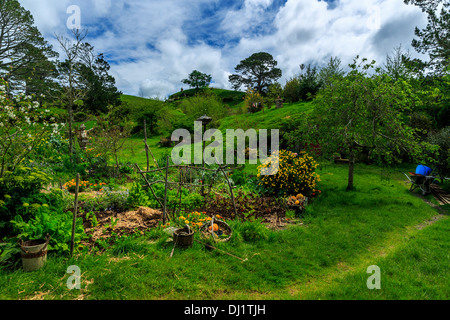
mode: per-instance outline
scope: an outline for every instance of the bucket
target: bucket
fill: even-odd
[[[192,247],[194,240],[194,231],[190,230],[189,229],[190,233],[187,232],[186,229],[178,229],[174,231],[173,238],[174,243],[179,247],[183,247],[185,248]]]
[[[36,271],[43,267],[47,259],[47,248],[50,238],[48,234],[45,240],[34,240],[23,242],[22,240],[19,244],[21,250],[21,254],[23,266],[24,271],[28,272],[31,271]]]

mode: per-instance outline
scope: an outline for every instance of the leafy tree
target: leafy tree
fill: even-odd
[[[313,99],[322,85],[321,84],[318,72],[317,67],[311,67],[311,65],[306,66],[303,64],[300,65],[301,73],[298,78],[299,78],[299,82],[298,93],[299,99],[304,101],[308,101]]]
[[[57,53],[53,51],[51,46],[44,39],[39,31],[34,25],[34,20],[30,12],[24,9],[17,0],[0,0],[0,72],[9,83],[8,90],[21,90],[24,82],[27,94],[36,93],[43,93],[50,86],[55,86],[51,80],[54,76],[55,67],[51,59],[56,57]]]
[[[415,134],[415,130],[406,125],[404,113],[409,111],[409,106],[414,98],[410,85],[404,81],[393,82],[387,75],[375,73],[369,76],[367,71],[374,67],[375,62],[369,63],[364,59],[358,64],[358,56],[350,66],[352,70],[344,78],[334,78],[332,85],[323,89],[315,101],[316,106],[313,111],[311,121],[315,126],[312,133],[311,138],[319,143],[324,154],[332,154],[338,152],[346,154],[349,159],[349,170],[347,191],[353,189],[355,158],[364,151],[368,151],[371,158],[385,161],[389,163],[398,160],[398,155],[403,151],[413,156],[419,156],[423,147]]]
[[[265,101],[266,104],[268,108],[269,108],[276,103],[276,100],[283,97],[283,89],[281,85],[277,82],[275,83],[274,83],[269,86]]]
[[[52,47],[45,42],[40,48],[33,45],[24,45],[24,51],[26,58],[21,65],[16,65],[12,74],[14,79],[24,84],[24,90],[27,95],[33,94],[37,95],[41,103],[44,101],[40,96],[45,95],[47,101],[53,100],[59,89],[58,85],[55,81],[58,75],[57,70],[56,61],[50,59],[56,58],[59,55],[53,51]]]
[[[61,86],[61,100],[67,109],[68,117],[69,156],[72,156],[74,150],[73,143],[74,139],[73,128],[73,112],[75,107],[83,104],[82,100],[86,95],[87,91],[84,84],[82,72],[84,70],[83,65],[83,59],[90,51],[86,52],[87,46],[84,45],[84,40],[87,34],[87,30],[80,31],[74,28],[73,33],[75,39],[74,43],[73,41],[61,35],[57,36],[57,39],[66,57],[64,61],[58,63],[59,75],[59,82]]]
[[[434,167],[443,184],[445,177],[450,176],[450,127],[446,127],[435,133],[429,135],[428,140],[431,144],[436,145],[438,148],[432,157],[433,161]]]
[[[300,85],[298,77],[293,77],[287,81],[283,90],[283,95],[286,100],[291,103],[299,101],[299,85]]]
[[[406,61],[410,61],[411,57],[409,52],[403,52],[401,45],[394,48],[393,53],[386,55],[386,61],[382,67],[382,72],[388,75],[392,80],[396,81],[400,79],[404,79],[406,80],[410,78],[412,74],[410,70],[407,66]]]
[[[180,108],[182,112],[186,115],[185,119],[185,128],[193,131],[194,121],[205,114],[213,119],[210,125],[212,127],[216,127],[221,119],[227,115],[227,110],[222,103],[221,99],[211,92],[206,92],[208,93],[198,94],[194,96],[183,100],[180,104]]]
[[[94,47],[84,41],[87,34],[87,30],[82,31],[74,29],[73,31],[74,41],[62,36],[57,36],[57,39],[66,57],[66,59],[58,64],[59,72],[59,82],[62,88],[60,98],[67,108],[68,114],[69,150],[69,154],[72,155],[74,150],[73,143],[74,138],[73,129],[73,111],[83,107],[93,113],[108,112],[108,106],[114,107],[121,104],[120,97],[121,93],[117,91],[114,78],[108,74],[110,67],[102,54],[96,55],[94,51]]]
[[[129,137],[133,126],[128,117],[123,118],[123,115],[118,107],[110,107],[107,116],[103,119],[98,118],[97,126],[94,131],[95,135],[93,139],[93,149],[100,154],[104,156],[108,156],[113,158],[115,162],[115,176],[118,177],[120,165],[118,156],[120,151]]]
[[[243,60],[236,66],[235,70],[237,73],[229,76],[229,80],[236,91],[243,86],[254,89],[261,94],[266,91],[269,86],[275,81],[279,79],[282,75],[282,70],[276,67],[278,63],[270,53],[260,52],[251,55],[251,56]]]
[[[334,77],[342,77],[346,74],[345,73],[341,67],[341,62],[340,58],[336,57],[331,57],[329,61],[326,66],[320,69],[318,76],[319,81],[323,87],[329,86],[332,82]]]
[[[418,38],[412,41],[412,45],[419,53],[428,54],[430,58],[430,62],[426,64],[439,74],[450,64],[450,9],[450,0],[404,0],[405,3],[409,4],[413,4],[421,8],[423,12],[427,13],[428,17],[428,25],[422,30],[416,27],[415,34]]]
[[[307,101],[312,100],[315,96],[322,85],[317,67],[313,67],[310,65],[306,66],[304,64],[300,65],[301,73],[296,77],[290,79],[287,82],[284,89],[284,97],[290,102],[296,102],[300,100]]]
[[[120,99],[121,93],[115,85],[115,78],[109,74],[110,66],[108,62],[104,58],[103,54],[94,55],[94,49],[90,44],[85,43],[84,55],[82,57],[83,63],[81,66],[81,77],[86,89],[86,93],[83,100],[85,109],[94,114],[104,113],[108,113],[108,106],[117,106],[121,104],[121,100]]]
[[[211,75],[206,74],[196,70],[193,70],[189,75],[188,79],[183,79],[182,82],[188,85],[192,88],[198,89],[208,87],[211,82],[212,78]]]
[[[45,112],[37,109],[41,106],[33,97],[27,96],[21,93],[13,97],[13,99],[9,99],[6,94],[8,84],[0,78],[0,180],[6,172],[13,173],[36,148],[44,143],[53,132],[57,130],[57,125],[50,125],[45,119]]]

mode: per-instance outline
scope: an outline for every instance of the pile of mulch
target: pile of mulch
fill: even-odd
[[[110,238],[113,233],[119,236],[133,234],[137,232],[146,231],[152,228],[155,228],[162,219],[162,211],[144,207],[139,207],[136,211],[120,212],[109,211],[96,213],[96,217],[98,224],[94,227],[90,219],[86,220],[86,215],[83,216],[84,226],[86,234],[91,235],[88,244],[93,245],[97,240]],[[112,220],[111,218],[117,219],[117,223],[115,224],[114,228],[110,228]]]

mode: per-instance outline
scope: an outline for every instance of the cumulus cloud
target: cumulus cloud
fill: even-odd
[[[117,85],[124,93],[152,97],[164,97],[180,90],[183,85],[181,81],[194,69],[211,74],[216,87],[229,88],[228,77],[240,61],[256,52],[264,51],[273,54],[283,72],[283,81],[299,73],[298,66],[302,63],[324,64],[331,56],[339,56],[346,65],[358,54],[381,63],[387,54],[400,43],[407,51],[414,36],[414,27],[426,25],[426,17],[417,7],[405,5],[402,0],[336,0],[331,2],[308,0],[189,0],[158,1],[132,0],[38,0],[18,0],[34,15],[36,24],[49,41],[57,46],[54,40],[54,33],[66,32],[67,7],[72,4],[79,5],[82,11],[82,26],[89,29],[88,41],[100,52],[104,53],[111,65],[111,72],[116,77]]]
[[[285,80],[299,73],[299,65],[303,63],[322,65],[332,56],[339,56],[344,63],[348,63],[357,55],[375,60],[380,63],[384,61],[386,54],[391,52],[394,47],[403,44],[403,48],[408,49],[413,38],[415,26],[425,24],[426,18],[419,9],[413,6],[406,6],[402,0],[369,0],[363,1],[341,0],[331,10],[326,2],[303,0],[289,1],[279,10],[274,23],[277,32],[267,36],[242,39],[237,47],[237,51],[243,56],[250,54],[256,50],[267,50],[272,53],[279,63]]]
[[[231,10],[227,12],[221,24],[223,30],[234,36],[244,36],[248,35],[248,32],[254,33],[265,27],[268,21],[267,12],[268,7],[273,3],[273,0],[246,0],[243,4],[242,8],[237,10]]]

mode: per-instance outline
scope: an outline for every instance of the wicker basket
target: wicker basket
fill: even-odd
[[[203,225],[200,229],[200,234],[202,238],[207,239],[212,239],[217,242],[226,242],[230,240],[232,236],[233,233],[231,227],[225,222],[221,220],[214,220],[213,223],[218,225],[219,230],[216,232],[209,230],[211,223],[207,223]]]

